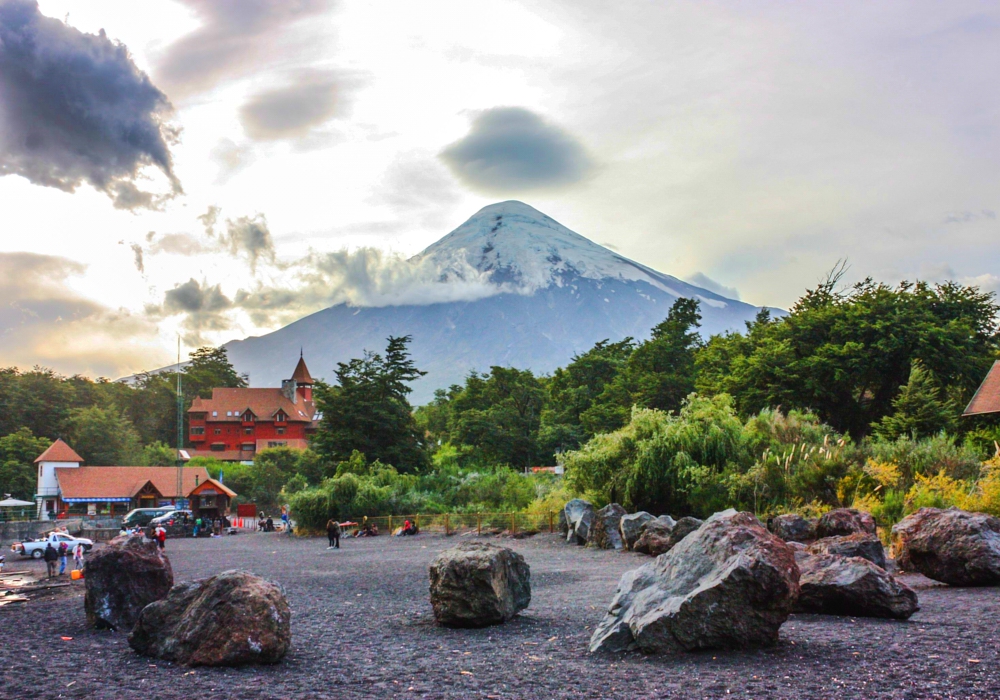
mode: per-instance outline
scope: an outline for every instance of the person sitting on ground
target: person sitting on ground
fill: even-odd
[[[49,542],[44,551],[43,557],[47,566],[47,573],[49,579],[56,575],[56,563],[59,557],[57,550],[53,547],[51,542]]]

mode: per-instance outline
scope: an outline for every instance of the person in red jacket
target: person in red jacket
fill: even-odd
[[[158,545],[161,550],[165,549],[166,530],[161,526],[163,525],[158,525],[155,531],[154,536],[156,541]]]

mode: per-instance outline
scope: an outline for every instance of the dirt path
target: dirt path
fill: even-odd
[[[669,658],[592,656],[586,649],[591,630],[610,601],[621,573],[649,560],[641,555],[567,547],[548,534],[521,541],[502,541],[520,551],[532,567],[532,605],[518,619],[502,627],[479,630],[447,630],[434,625],[427,596],[427,566],[435,554],[458,540],[436,536],[345,540],[341,551],[327,551],[324,539],[292,540],[277,534],[249,534],[210,540],[169,540],[167,548],[178,580],[207,576],[231,568],[243,568],[284,584],[293,610],[293,649],[283,663],[271,668],[187,669],[133,654],[122,634],[86,630],[80,588],[68,596],[0,608],[0,697],[159,698],[689,698],[996,698],[1000,697],[1000,589],[950,589],[913,575],[906,581],[918,591],[922,609],[907,622],[797,615],[782,626],[780,646],[762,651],[688,654]]]

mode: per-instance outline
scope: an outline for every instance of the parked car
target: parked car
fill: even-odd
[[[149,524],[153,526],[160,525],[171,525],[177,522],[186,522],[193,517],[191,510],[171,510],[165,514],[156,517],[151,520]]]
[[[14,543],[11,548],[12,552],[25,556],[29,556],[35,559],[41,559],[47,546],[51,542],[54,548],[58,548],[61,543],[65,542],[70,551],[78,544],[82,544],[85,551],[89,551],[93,546],[93,540],[74,537],[62,532],[51,532],[40,539]]]
[[[122,520],[122,527],[127,529],[136,526],[141,528],[147,526],[153,519],[174,511],[174,507],[169,507],[151,508],[142,508],[134,509],[125,515]]]

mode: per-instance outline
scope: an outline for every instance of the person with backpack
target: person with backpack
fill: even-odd
[[[43,557],[47,566],[47,574],[49,579],[55,576],[56,568],[56,563],[59,557],[57,550],[53,546],[51,542],[49,542],[44,551]]]
[[[328,549],[339,549],[341,531],[341,527],[337,519],[331,518],[326,525],[329,544]]]

